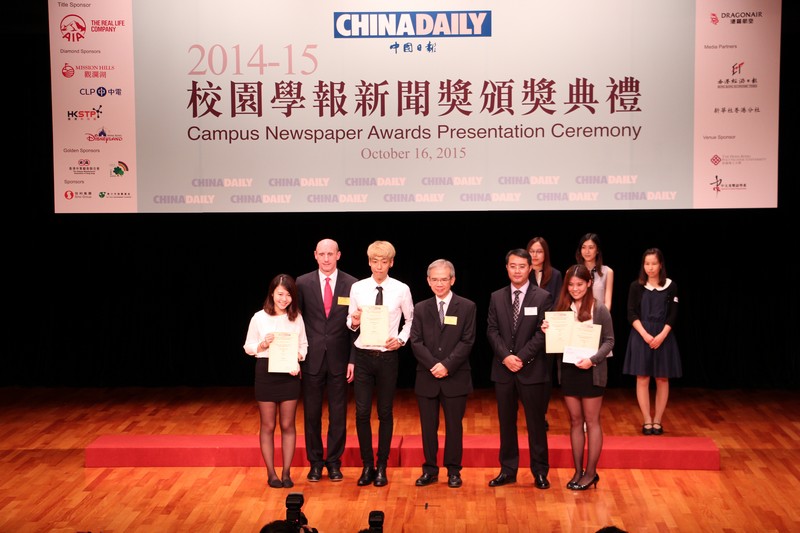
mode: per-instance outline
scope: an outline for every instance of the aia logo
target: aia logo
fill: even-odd
[[[60,29],[62,36],[62,38],[71,43],[77,43],[85,38],[86,30],[86,24],[80,16],[71,13],[63,18],[60,24]]]
[[[710,18],[710,20],[713,25],[717,25],[719,23],[719,19],[717,15],[715,13],[711,13]]]
[[[712,163],[715,166],[720,164],[722,160],[721,159],[718,155],[715,154],[710,160]]]

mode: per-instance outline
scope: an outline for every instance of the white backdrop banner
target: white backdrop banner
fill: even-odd
[[[780,1],[697,0],[529,2],[307,1],[287,4],[250,0],[106,0],[81,3],[50,0],[54,151],[55,212],[287,212],[559,210],[602,210],[777,207],[777,174]]]

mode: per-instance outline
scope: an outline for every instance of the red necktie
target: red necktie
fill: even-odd
[[[329,316],[332,305],[333,298],[332,291],[330,284],[330,278],[326,276],[325,280],[324,295],[324,308],[326,316]]]

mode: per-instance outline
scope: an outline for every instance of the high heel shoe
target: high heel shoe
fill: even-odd
[[[581,471],[581,472],[577,479],[570,480],[566,485],[566,488],[572,490],[578,490],[575,488],[580,479],[585,473],[585,471]]]
[[[595,490],[597,488],[597,484],[599,480],[599,474],[595,474],[593,479],[587,483],[582,485],[578,483],[575,483],[572,488],[572,490],[584,491],[588,489],[589,487],[594,486]]]

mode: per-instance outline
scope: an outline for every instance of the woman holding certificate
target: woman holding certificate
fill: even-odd
[[[263,308],[251,317],[244,348],[246,354],[256,357],[255,380],[255,397],[258,403],[260,418],[260,447],[268,473],[268,485],[273,488],[290,488],[294,486],[290,473],[296,442],[295,414],[301,390],[299,361],[304,361],[308,346],[303,319],[298,310],[296,284],[291,276],[280,274],[271,281]],[[280,417],[282,461],[282,476],[278,479],[274,464],[274,434],[278,413]]]
[[[591,288],[593,280],[591,271],[583,265],[573,265],[566,271],[562,288],[551,320],[546,317],[542,324],[542,329],[548,337],[557,336],[564,341],[559,347],[563,354],[559,367],[559,375],[563,395],[570,417],[570,437],[575,473],[565,487],[572,490],[585,490],[592,486],[596,488],[599,478],[596,470],[603,444],[603,435],[600,423],[600,410],[607,380],[607,368],[606,359],[614,345],[614,334],[611,316],[606,306],[600,301],[596,300]],[[566,314],[572,314],[572,320],[557,320]],[[584,448],[588,437],[587,455],[584,469]],[[552,351],[548,342],[548,352]]]

